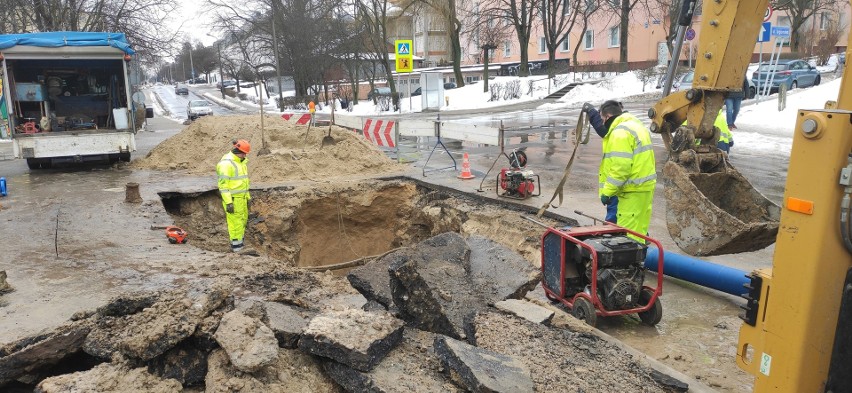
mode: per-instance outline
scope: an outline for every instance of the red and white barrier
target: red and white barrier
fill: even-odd
[[[286,121],[300,125],[306,125],[310,123],[311,117],[310,113],[297,114],[289,113],[285,113],[280,116]]]
[[[396,147],[396,129],[395,131],[396,122],[391,120],[371,119],[365,119],[363,129],[363,136],[369,141],[381,147],[387,147],[392,148]]]

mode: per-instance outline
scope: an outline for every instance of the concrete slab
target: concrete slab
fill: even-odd
[[[386,393],[397,392],[401,393],[416,392],[452,393],[462,391],[440,372],[438,358],[435,354],[433,346],[436,334],[410,328],[405,328],[402,340],[398,346],[370,372],[363,372],[333,361],[325,362],[324,367],[327,374],[346,390],[350,392],[379,392]]]
[[[448,371],[453,380],[470,392],[531,392],[535,390],[530,371],[519,359],[476,347],[463,342],[446,337],[436,337],[435,342],[435,351],[442,364]]]
[[[279,347],[292,349],[298,347],[298,339],[307,327],[309,322],[316,314],[305,309],[274,302],[265,302],[264,304],[268,321],[268,325],[273,331],[278,342]]]
[[[386,312],[372,313],[357,309],[348,309],[341,311],[332,311],[323,313],[312,319],[299,340],[299,348],[304,351],[315,355],[329,358],[361,371],[369,371],[385,357],[402,339],[403,323]]]
[[[272,330],[256,318],[252,318],[237,310],[233,310],[224,315],[214,336],[216,340],[227,353],[233,365],[238,369],[245,372],[254,372],[270,364],[278,358],[278,343]]]
[[[555,314],[553,311],[529,302],[513,299],[498,302],[494,305],[498,309],[510,313],[534,323],[543,324],[548,324],[552,319]]]

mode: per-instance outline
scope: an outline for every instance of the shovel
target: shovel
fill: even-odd
[[[328,134],[324,137],[323,138],[321,144],[321,148],[325,146],[328,146],[333,145],[337,142],[331,137],[331,128],[333,123],[334,125],[334,114],[336,103],[333,102],[331,110],[331,121],[329,124]]]

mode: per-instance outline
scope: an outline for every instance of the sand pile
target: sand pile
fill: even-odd
[[[293,125],[273,116],[264,117],[265,139],[271,154],[258,155],[262,148],[259,116],[216,116],[198,119],[180,133],[162,142],[144,158],[133,162],[132,166],[141,169],[172,170],[185,170],[193,174],[214,176],[216,163],[231,147],[232,139],[246,139],[252,144],[252,150],[249,156],[249,172],[253,182],[270,182],[304,180],[318,181],[345,176],[372,176],[400,171],[402,167],[391,160],[375,147],[370,145],[354,132],[332,125],[331,134],[337,144],[322,147],[322,138],[328,133],[328,127],[312,127],[309,132],[306,126]]]

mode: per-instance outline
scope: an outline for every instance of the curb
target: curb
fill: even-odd
[[[162,99],[156,91],[152,89],[151,92],[152,94],[155,98],[162,109],[163,111],[164,116],[169,116],[172,114],[171,113],[166,105]]]
[[[202,96],[207,99],[216,103],[221,106],[225,107],[231,110],[242,110],[243,108],[237,105],[216,97],[209,93],[203,93]]]

